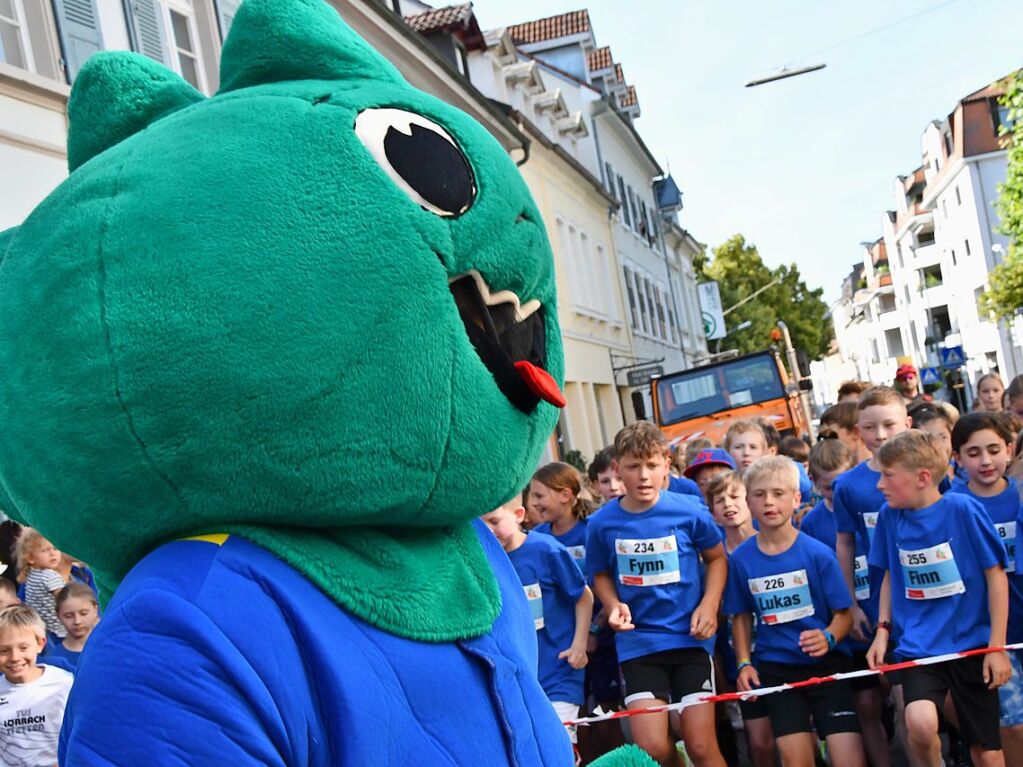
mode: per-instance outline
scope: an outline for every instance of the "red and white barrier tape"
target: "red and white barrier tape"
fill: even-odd
[[[747,692],[733,692],[708,695],[697,693],[687,696],[678,702],[645,708],[600,713],[567,721],[564,725],[581,725],[648,714],[678,711],[693,705],[730,701],[739,701],[753,697],[760,697],[790,690],[819,685],[842,680],[872,676],[919,666],[932,665],[974,656],[1010,650],[1023,650],[1023,643],[1016,643],[994,648],[983,648],[884,665],[876,668],[845,672],[819,677],[812,677],[796,682],[762,688]]]

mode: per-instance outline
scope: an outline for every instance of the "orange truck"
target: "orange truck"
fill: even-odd
[[[675,445],[699,437],[709,438],[715,445],[721,444],[731,423],[738,420],[765,417],[784,435],[808,436],[810,431],[800,399],[800,387],[790,381],[779,354],[772,349],[712,363],[679,372],[656,377],[651,380],[654,421]]]

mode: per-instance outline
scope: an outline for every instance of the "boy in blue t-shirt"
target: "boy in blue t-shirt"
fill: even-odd
[[[764,456],[749,467],[744,475],[750,508],[760,525],[760,531],[732,553],[724,611],[733,617],[733,636],[739,673],[737,683],[740,692],[799,681],[849,670],[848,652],[840,644],[851,626],[851,601],[832,550],[820,542],[799,532],[790,522],[800,503],[798,470],[789,458]],[[866,763],[851,691],[846,681],[822,686],[814,686],[763,697],[783,764],[813,764],[815,745],[813,730],[826,742],[833,767],[864,767]],[[752,620],[755,613],[758,627],[756,650],[752,653]]]
[[[964,494],[976,500],[985,508],[1006,548],[1007,560],[1005,568],[1009,586],[1009,613],[1007,627],[1007,642],[1011,644],[1023,642],[1023,576],[1016,569],[1017,538],[1021,529],[1018,523],[1021,513],[1020,492],[1015,480],[1005,477],[1006,468],[1012,457],[1013,433],[1005,418],[999,413],[975,412],[963,416],[954,426],[951,439],[957,463],[967,474],[967,481],[954,483],[951,492]],[[1007,653],[1014,671],[1010,680],[999,688],[1001,736],[1006,762],[1010,764],[1023,764],[1023,660],[1019,650]]]
[[[947,471],[948,459],[933,436],[916,430],[897,435],[878,450],[877,458],[882,469],[880,487],[886,498],[869,555],[870,565],[884,572],[881,589],[878,628],[867,657],[872,668],[884,663],[893,624],[897,630],[895,656],[901,661],[1005,645],[1008,613],[1008,586],[1004,570],[1005,548],[983,506],[967,495],[952,492],[943,497],[937,487]],[[988,766],[1003,765],[999,728],[999,700],[997,688],[1007,681],[1013,670],[1004,651],[904,669],[902,679],[909,750],[919,764],[937,767],[942,764],[938,725],[945,698],[950,694],[964,741],[969,745],[974,764]]]
[[[714,674],[711,653],[728,568],[719,532],[708,512],[696,498],[661,491],[670,461],[667,438],[650,422],[640,421],[623,428],[615,438],[616,464],[626,495],[610,502],[591,518],[586,541],[587,567],[597,596],[607,609],[609,625],[617,632],[616,642],[627,692],[625,702],[628,709],[656,706],[694,694],[713,694]],[[689,758],[699,767],[724,767],[715,732],[714,704],[700,704],[685,708],[680,715],[682,735]],[[634,717],[631,721],[634,742],[664,766],[676,765],[678,757],[665,712]]]
[[[593,596],[582,574],[568,550],[551,536],[533,532],[527,535],[521,528],[526,511],[517,497],[482,518],[507,553],[520,579],[533,616],[537,633],[539,682],[563,722],[576,718],[583,700],[583,670],[587,662],[586,646],[593,605]],[[576,741],[575,726],[568,726],[568,733],[574,745]]]

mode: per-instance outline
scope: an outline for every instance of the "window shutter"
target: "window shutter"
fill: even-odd
[[[226,40],[234,17],[241,3],[241,0],[216,0],[216,4],[222,40]]]
[[[103,49],[95,0],[55,0],[54,5],[57,17],[68,82],[72,82],[87,58],[92,54]]]
[[[162,64],[168,65],[164,43],[164,33],[162,16],[156,0],[130,0],[135,47],[137,52],[147,56]]]

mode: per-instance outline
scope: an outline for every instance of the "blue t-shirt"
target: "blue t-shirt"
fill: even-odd
[[[799,636],[802,631],[828,628],[833,612],[851,607],[851,599],[833,551],[816,539],[799,533],[786,552],[770,556],[761,551],[755,535],[737,548],[729,559],[729,580],[724,603],[727,615],[756,614],[758,630],[754,655],[756,660],[809,666],[820,661],[799,649]],[[847,654],[847,650],[841,647],[837,651]]]
[[[618,499],[607,503],[597,515],[590,518],[587,540],[587,572],[592,576],[605,571],[614,581],[620,600],[629,606],[635,630],[616,633],[616,644],[620,662],[666,650],[698,647],[710,652],[715,639],[697,640],[690,636],[690,617],[704,595],[703,568],[698,553],[721,544],[722,536],[705,507],[694,497],[662,492],[656,504],[645,512],[634,513],[623,510]]]
[[[854,559],[854,578],[856,585],[858,604],[872,624],[876,622],[878,613],[878,600],[883,573],[870,572],[867,556],[874,534],[880,510],[885,504],[885,497],[877,487],[881,474],[869,468],[865,461],[835,479],[833,486],[833,507],[836,533],[853,533],[855,538]]]
[[[585,545],[588,519],[579,519],[569,531],[561,535],[553,534],[551,523],[543,523],[534,528],[532,532],[540,533],[551,536],[564,546],[569,551],[581,572],[585,573]]]
[[[1018,525],[1022,508],[1018,485],[1014,479],[1007,477],[1008,485],[1002,493],[991,497],[981,497],[969,490],[967,483],[954,482],[951,492],[964,494],[976,500],[984,507],[1006,549],[1006,570],[1009,586],[1009,612],[1007,638],[1008,643],[1015,643],[1023,641],[1023,575],[1016,572],[1016,560]]]
[[[474,525],[499,587],[503,607],[488,634],[451,642],[420,642],[385,632],[348,613],[298,571],[267,550],[232,534],[221,544],[201,539],[167,543],[147,555],[124,579],[88,641],[65,712],[58,757],[61,767],[146,764],[159,761],[204,765],[271,765],[275,767],[350,767],[381,764],[454,765],[569,765],[573,757],[569,737],[536,679],[536,635],[519,579],[495,537],[479,523]]]
[[[810,511],[804,517],[800,525],[800,531],[827,545],[833,552],[836,548],[837,530],[833,511],[827,507],[823,499]]]
[[[65,663],[68,670],[73,673],[76,671],[82,652],[69,650],[64,647],[61,641],[58,639],[55,641],[48,642],[42,657],[42,662],[49,662],[55,659],[59,659]]]
[[[550,700],[583,704],[584,669],[572,669],[566,660],[557,658],[559,654],[571,646],[575,632],[575,607],[586,586],[584,576],[568,550],[552,537],[535,531],[528,534],[522,545],[508,554],[522,584],[537,631],[539,682]]]
[[[669,477],[668,490],[676,494],[696,496],[703,503],[703,495],[700,490],[698,485],[695,481],[683,476],[675,476],[673,475]]]
[[[901,659],[913,659],[986,646],[990,638],[990,621],[985,570],[1005,562],[1005,549],[985,509],[967,494],[955,493],[946,495],[932,505],[921,509],[909,510],[883,507],[869,556],[870,566],[889,571],[893,622],[899,629],[896,652]]]

